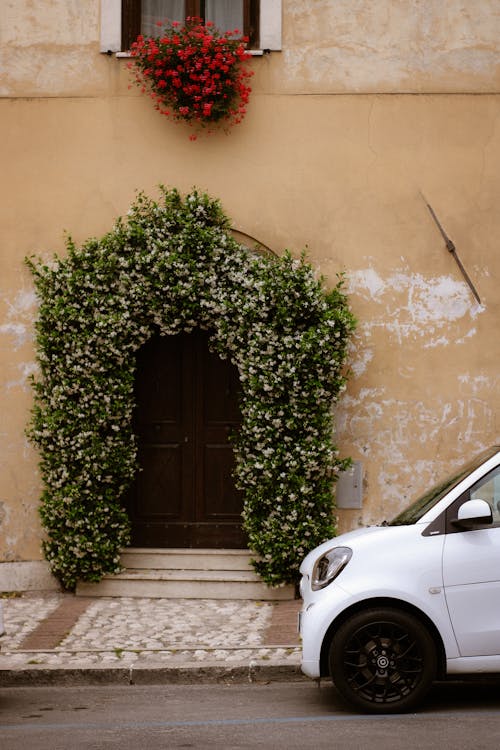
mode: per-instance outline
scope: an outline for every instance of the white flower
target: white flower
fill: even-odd
[[[332,445],[331,403],[346,384],[339,376],[353,319],[345,306],[332,310],[312,268],[287,254],[279,259],[263,258],[236,244],[223,225],[205,223],[214,206],[208,197],[192,193],[184,202],[165,190],[163,206],[141,195],[125,220],[118,220],[114,231],[99,241],[88,241],[80,251],[70,245],[68,256],[47,267],[33,265],[39,281],[40,306],[38,363],[40,368],[31,436],[40,449],[46,492],[42,515],[49,538],[44,551],[55,571],[68,586],[80,576],[98,576],[115,570],[120,546],[127,542],[127,523],[118,500],[135,472],[137,441],[131,430],[135,352],[151,335],[154,325],[166,336],[199,327],[212,331],[212,349],[238,366],[242,390],[242,426],[235,445],[236,481],[245,492],[243,518],[252,547],[265,560],[260,570],[268,582],[278,584],[296,574],[293,566],[309,546],[334,533],[329,485],[336,451]],[[186,205],[195,224],[186,223]],[[192,250],[198,253],[195,267],[192,262]]]

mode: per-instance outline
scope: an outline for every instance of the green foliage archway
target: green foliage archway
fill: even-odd
[[[79,579],[94,581],[119,569],[120,549],[129,542],[129,523],[120,501],[136,470],[136,441],[131,427],[134,404],[135,354],[156,329],[169,336],[198,326],[209,331],[212,349],[238,366],[242,387],[242,427],[235,441],[237,483],[244,493],[243,523],[258,561],[254,565],[265,581],[273,585],[296,581],[301,559],[306,552],[335,533],[331,485],[342,466],[332,442],[332,404],[344,386],[343,368],[348,338],[355,325],[340,283],[328,293],[305,259],[294,260],[288,252],[280,258],[257,255],[233,240],[229,223],[218,202],[196,191],[184,198],[176,191],[163,189],[159,203],[141,194],[127,215],[104,238],[88,240],[80,249],[68,240],[67,255],[48,264],[29,259],[40,303],[37,333],[39,376],[34,380],[35,402],[29,435],[39,449],[44,488],[40,513],[47,536],[43,549],[53,571],[68,589]]]

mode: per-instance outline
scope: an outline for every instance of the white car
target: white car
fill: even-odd
[[[500,674],[500,446],[491,449],[422,497],[388,524],[349,532],[324,543],[307,555],[302,564],[300,630],[302,638],[302,671],[312,679],[329,675],[340,693],[354,707],[370,713],[392,713],[408,711],[421,700],[435,679],[468,674]]]

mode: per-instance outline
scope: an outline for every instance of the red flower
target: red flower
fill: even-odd
[[[224,121],[231,125],[241,122],[246,111],[244,106],[248,101],[251,90],[248,81],[252,74],[247,65],[249,57],[242,40],[234,39],[235,31],[220,34],[210,22],[205,24],[199,19],[192,18],[182,27],[176,22],[167,25],[160,39],[139,36],[132,46],[132,67],[136,82],[142,91],[147,90],[161,113],[172,119],[185,121],[192,125],[209,126]]]

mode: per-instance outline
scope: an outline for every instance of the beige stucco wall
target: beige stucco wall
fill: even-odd
[[[341,453],[362,461],[365,474],[363,510],[340,512],[341,529],[389,517],[427,485],[499,438],[499,363],[500,177],[499,15],[497,2],[462,3],[455,0],[401,2],[382,0],[374,6],[371,2],[283,0],[283,52],[253,60],[254,89],[247,117],[229,136],[217,134],[191,142],[185,129],[167,122],[136,89],[129,90],[126,60],[99,54],[99,0],[14,1],[0,4],[0,56],[4,69],[0,106],[0,144],[2,160],[0,315],[0,561],[40,560],[40,529],[36,510],[40,491],[36,455],[23,436],[32,402],[28,378],[34,368],[33,331],[36,307],[31,278],[22,261],[26,254],[63,252],[65,229],[79,242],[109,230],[114,218],[127,210],[138,188],[154,194],[159,182],[185,190],[196,186],[219,198],[236,226],[279,252],[287,247],[297,254],[307,245],[310,259],[332,284],[340,270],[345,272],[352,305],[359,322],[351,353],[352,378],[337,411],[337,440]],[[439,234],[418,191],[430,200],[452,238],[483,302],[477,305]]]

